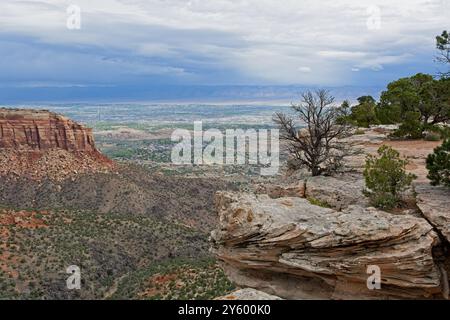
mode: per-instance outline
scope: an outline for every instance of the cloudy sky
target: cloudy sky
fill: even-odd
[[[382,86],[394,79],[419,72],[436,73],[438,67],[434,62],[434,37],[444,29],[450,28],[449,19],[450,0],[324,0],[131,0],[9,0],[0,2],[0,86],[4,94],[8,89],[50,87],[59,88],[82,87],[105,87],[169,85],[280,85],[295,84],[307,86]],[[77,30],[77,7],[81,10],[81,25]]]

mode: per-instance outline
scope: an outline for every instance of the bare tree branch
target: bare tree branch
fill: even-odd
[[[306,167],[311,171],[313,176],[334,172],[342,166],[342,159],[350,153],[350,148],[343,146],[339,139],[348,135],[350,130],[349,126],[345,124],[337,124],[337,120],[341,114],[340,109],[333,106],[334,99],[327,90],[318,90],[313,92],[309,91],[303,93],[301,103],[297,105],[291,105],[294,111],[303,128],[297,127],[293,118],[281,113],[276,113],[274,117],[274,122],[279,125],[280,131],[280,139],[287,141],[287,150],[299,167]]]

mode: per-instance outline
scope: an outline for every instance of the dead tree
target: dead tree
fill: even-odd
[[[338,140],[349,134],[350,128],[347,124],[340,124],[336,121],[341,115],[340,108],[333,106],[334,99],[327,90],[318,90],[313,92],[309,91],[302,94],[302,100],[300,104],[291,106],[293,110],[303,128],[297,126],[293,117],[282,113],[276,113],[273,120],[280,126],[280,139],[287,141],[287,149],[290,155],[293,159],[294,167],[298,168],[303,167],[307,167],[311,172],[314,177],[323,174],[331,174],[339,169],[343,165],[342,161],[345,156],[349,155],[350,147]]]

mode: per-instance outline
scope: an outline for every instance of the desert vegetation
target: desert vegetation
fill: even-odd
[[[364,174],[366,186],[365,194],[370,198],[371,204],[378,208],[387,209],[391,209],[400,204],[402,200],[402,193],[409,188],[415,176],[406,172],[406,167],[408,161],[400,158],[399,152],[392,148],[384,145],[378,149],[378,156],[368,155],[365,166]]]
[[[439,34],[436,38],[436,47],[438,51],[438,54],[436,58],[437,62],[441,63],[443,66],[448,68],[450,65],[450,38],[449,34],[447,30],[444,30],[440,36]],[[440,71],[440,75],[444,78],[448,78],[450,75],[450,70],[446,70],[448,71]]]
[[[221,269],[213,259],[210,258],[204,259],[175,259],[133,272],[124,277],[120,283],[116,292],[108,298],[113,299],[122,299],[169,300],[173,299],[180,300],[190,300],[211,299],[231,292],[235,287],[227,278]]]
[[[428,156],[427,161],[427,168],[429,171],[428,177],[430,180],[432,185],[442,185],[450,187],[450,139],[445,141],[442,145],[436,148],[433,153]]]
[[[77,210],[46,210],[42,211],[1,209],[0,213],[2,242],[0,258],[0,287],[5,287],[0,292],[0,297],[4,299],[102,299],[110,293],[111,288],[127,274],[143,268],[165,264],[167,260],[178,259],[208,259],[207,234],[181,225],[177,223],[140,215],[118,214],[99,214],[93,211]],[[83,290],[69,290],[65,287],[66,269],[70,265],[80,266]],[[126,282],[129,278],[122,279]]]
[[[438,79],[434,79],[433,76],[419,73],[411,77],[404,78],[391,82],[382,94],[379,103],[372,96],[363,96],[358,99],[358,103],[352,107],[348,107],[348,101],[342,104],[341,108],[351,110],[340,120],[358,127],[368,127],[372,125],[383,124],[381,125],[398,124],[399,128],[392,134],[392,138],[420,139],[425,137],[427,133],[432,132],[443,138],[448,135],[448,129],[441,127],[450,120],[450,80],[446,78]]]
[[[343,102],[340,109],[344,111],[340,122],[347,123],[360,127],[366,127],[379,124],[385,125],[398,123],[399,127],[392,135],[393,138],[419,139],[427,137],[442,139],[449,137],[449,129],[445,126],[450,120],[450,80],[448,71],[441,71],[437,77],[427,74],[420,73],[393,81],[387,85],[386,90],[382,92],[378,102],[371,96],[362,96],[357,99],[358,103],[352,107],[348,101]],[[438,53],[436,60],[446,66],[450,64],[450,52],[449,37],[447,31],[443,31],[442,35],[436,37],[436,46]]]
[[[429,155],[427,161],[428,177],[433,185],[449,185],[449,148],[450,129],[448,125],[450,121],[450,71],[440,71],[437,77],[427,74],[419,73],[410,77],[401,78],[388,84],[386,90],[382,92],[379,103],[372,96],[363,96],[357,99],[358,103],[352,107],[348,101],[344,101],[340,107],[341,115],[339,122],[358,127],[368,127],[379,124],[386,125],[395,124],[399,127],[389,135],[391,139],[424,139],[428,141],[438,141],[443,140],[443,145],[435,149],[433,153]],[[384,148],[379,150],[380,160],[372,157],[367,160],[365,175],[368,188],[373,190],[377,189],[381,190],[386,189],[385,183],[389,180],[387,174],[384,179],[373,167],[383,164],[388,166],[384,169],[386,173],[397,167],[398,171],[407,164],[398,159],[397,151]],[[443,31],[441,35],[436,37],[436,47],[439,52],[435,60],[446,67],[450,66],[450,41],[448,31]],[[398,201],[394,185],[398,184],[392,181],[393,184],[390,191],[385,195],[385,191],[371,193],[371,200],[384,207],[384,200],[388,206],[392,206]],[[399,181],[408,182],[409,178],[403,174]],[[395,179],[399,178],[394,174]]]

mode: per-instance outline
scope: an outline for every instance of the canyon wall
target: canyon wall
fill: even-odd
[[[0,108],[0,176],[26,177],[38,180],[45,178],[57,180],[63,180],[69,176],[84,173],[103,171],[108,171],[114,167],[114,163],[96,149],[93,136],[92,130],[65,117],[45,110],[19,109],[12,109]]]
[[[0,148],[11,148],[21,150],[36,150],[43,151],[51,149],[62,149],[70,151],[96,152],[92,133],[92,129],[83,126],[63,116],[48,111],[38,110],[0,109]]]

